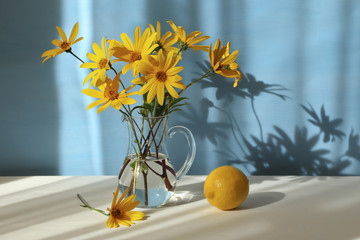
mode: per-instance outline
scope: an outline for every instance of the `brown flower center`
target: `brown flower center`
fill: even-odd
[[[136,52],[132,52],[131,55],[131,61],[134,62],[142,59],[141,54],[142,53]]]
[[[106,95],[107,95],[107,97],[111,100],[113,100],[117,99],[118,95],[119,94],[115,91],[113,90],[109,90],[111,91],[108,91]]]
[[[101,69],[105,68],[108,62],[108,60],[106,59],[101,59],[98,64],[100,69]]]
[[[67,42],[62,42],[60,46],[62,49],[67,49],[69,47],[69,43]]]
[[[223,68],[223,66],[219,65],[219,67],[214,71],[221,71]]]
[[[156,77],[159,81],[164,82],[167,80],[167,76],[166,72],[162,71],[160,71],[156,73]]]
[[[120,210],[116,209],[112,209],[114,210],[111,210],[111,215],[116,218],[120,216],[121,213]]]

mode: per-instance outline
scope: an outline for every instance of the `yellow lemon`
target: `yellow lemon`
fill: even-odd
[[[210,204],[222,210],[228,210],[233,209],[239,206],[244,202],[248,195],[249,191],[249,182],[247,178],[244,173],[240,170],[234,167],[230,166],[223,166],[217,168],[210,173],[206,179],[204,186],[204,194]]]

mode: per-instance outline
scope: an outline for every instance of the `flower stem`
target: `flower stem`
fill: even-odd
[[[185,89],[183,89],[178,93],[179,95],[188,88],[194,84],[207,77],[209,77],[215,75],[215,73],[211,74],[210,75],[211,71],[210,69],[209,71],[204,74],[204,75],[197,79],[187,85]]]
[[[96,209],[90,206],[88,202],[85,200],[83,196],[81,196],[78,192],[77,196],[79,199],[83,204],[84,205],[80,205],[81,207],[88,208],[91,210],[97,211],[98,212],[106,216],[109,216],[110,214],[105,213],[105,211],[98,209]]]
[[[86,63],[75,54],[70,50],[71,51],[66,51],[71,54],[76,58],[83,63]],[[94,69],[90,68],[91,71],[94,71]]]
[[[148,188],[147,177],[147,173],[144,171],[142,171],[143,176],[144,180],[145,196],[145,206],[148,206]]]

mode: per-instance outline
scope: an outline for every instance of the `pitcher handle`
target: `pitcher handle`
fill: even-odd
[[[171,138],[175,135],[175,133],[179,132],[185,135],[190,150],[187,155],[186,159],[184,163],[180,169],[176,174],[176,176],[177,180],[181,179],[189,170],[193,163],[195,156],[196,150],[196,146],[195,141],[193,135],[189,129],[183,126],[173,126],[175,127],[171,127],[168,131],[168,135],[170,139]]]

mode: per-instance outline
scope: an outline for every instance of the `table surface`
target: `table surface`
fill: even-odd
[[[106,223],[107,217],[79,206],[81,204],[75,194],[80,193],[95,207],[105,210],[111,204],[112,193],[116,188],[117,180],[115,176],[32,176],[30,177],[0,177],[0,239],[97,239],[251,239],[287,239],[312,239],[341,240],[360,239],[360,177],[316,177],[294,176],[249,176],[250,192],[248,198],[239,208],[229,211],[221,211],[211,206],[203,196],[203,186],[206,176],[187,176],[177,183],[176,193],[165,206],[155,209],[137,209],[146,213],[146,220],[137,221],[135,225],[128,227],[121,226],[116,229],[106,229]]]

